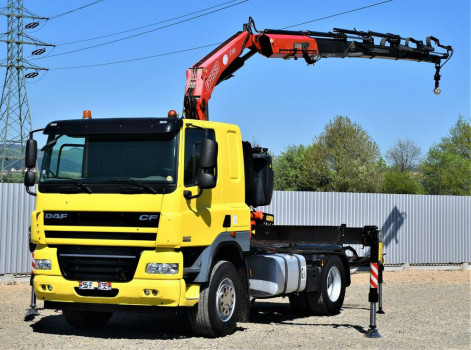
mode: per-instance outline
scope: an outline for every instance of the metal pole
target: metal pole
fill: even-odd
[[[34,319],[35,317],[40,315],[40,314],[36,308],[36,296],[34,292],[34,287],[33,282],[34,276],[32,273],[31,280],[31,302],[30,307],[27,311],[24,318],[24,321],[30,321]]]
[[[383,293],[382,289],[383,279],[383,272],[384,268],[382,264],[381,263],[380,267],[378,283],[379,283],[378,286],[379,298],[378,309],[377,313],[380,314],[385,314],[385,312],[383,310]]]
[[[34,256],[34,252],[32,252],[32,268],[30,281],[31,291],[31,302],[30,307],[27,311],[24,318],[24,321],[29,321],[34,320],[35,316],[39,316],[40,314],[36,308],[36,296],[34,292],[34,273],[35,265]]]
[[[371,338],[380,338],[381,336],[377,330],[376,319],[376,304],[379,298],[377,290],[377,276],[378,270],[377,268],[378,264],[372,262],[370,265],[370,291],[369,295],[370,307],[370,324],[369,329],[366,334],[366,337]]]
[[[379,275],[381,263],[379,256],[382,249],[382,243],[380,237],[380,232],[376,230],[370,237],[371,252],[370,259],[370,291],[369,295],[370,309],[370,325],[368,330],[365,336],[369,338],[380,338],[381,336],[377,330],[376,319],[376,304],[379,300],[378,285]]]
[[[370,302],[370,328],[376,329],[376,303],[372,302],[371,304]]]

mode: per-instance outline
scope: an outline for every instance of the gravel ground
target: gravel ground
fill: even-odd
[[[365,273],[354,273],[352,286],[348,288],[343,309],[340,314],[332,317],[306,317],[292,316],[287,298],[280,298],[267,301],[257,301],[253,308],[250,323],[239,323],[235,333],[224,338],[208,339],[193,336],[180,317],[125,314],[115,314],[107,325],[99,330],[76,330],[68,325],[60,312],[49,310],[40,310],[41,316],[30,322],[23,322],[24,313],[29,303],[29,285],[25,283],[0,284],[0,349],[38,348],[54,349],[65,348],[105,348],[118,349],[141,348],[243,349],[344,348],[389,348],[393,349],[436,348],[471,349],[470,327],[471,313],[471,271],[385,271],[384,306],[386,314],[378,315],[377,322],[382,339],[369,339],[364,336],[369,324],[369,305],[367,301],[369,275]]]

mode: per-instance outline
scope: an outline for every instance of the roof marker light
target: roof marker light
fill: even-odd
[[[83,113],[83,119],[92,119],[91,111],[89,110],[84,110]]]
[[[170,110],[168,113],[168,117],[170,118],[174,118],[178,117],[178,113],[174,110]]]

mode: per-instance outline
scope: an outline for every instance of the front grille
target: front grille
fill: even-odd
[[[160,213],[156,212],[98,212],[76,211],[44,211],[44,224],[47,225],[74,226],[101,226],[110,227],[142,227],[157,228],[159,223]]]
[[[77,239],[93,239],[116,240],[131,240],[148,241],[155,242],[157,235],[156,233],[152,233],[118,232],[90,232],[68,231],[49,231],[48,229],[45,233],[46,238],[54,238]]]
[[[68,280],[85,281],[127,282],[132,280],[142,252],[144,248],[114,247],[95,247],[73,246],[59,246],[57,251],[59,264],[63,276]]]

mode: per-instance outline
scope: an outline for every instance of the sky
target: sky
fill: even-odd
[[[222,42],[241,29],[251,15],[258,29],[276,29],[304,22],[311,22],[290,28],[296,30],[330,31],[335,27],[396,34],[422,40],[431,35],[437,37],[443,45],[451,45],[456,52],[442,70],[440,85],[442,92],[439,96],[433,94],[435,70],[433,64],[404,61],[324,58],[311,67],[303,61],[268,59],[260,55],[253,56],[234,77],[216,86],[209,104],[210,120],[238,124],[244,140],[255,141],[277,155],[290,145],[309,144],[324,130],[326,124],[338,115],[347,116],[362,127],[379,146],[383,155],[400,139],[410,139],[420,146],[423,153],[447,134],[460,115],[470,119],[470,0],[395,0],[361,10],[321,20],[314,20],[381,2],[377,0],[298,1],[260,0],[239,1],[219,0],[193,2],[178,0],[171,1],[141,0],[137,1],[105,0],[75,12],[54,18],[54,16],[90,3],[92,0],[69,1],[57,0],[40,1],[24,0],[25,7],[39,15],[53,18],[27,33],[45,42],[57,45],[30,62],[50,70],[34,79],[28,79],[28,95],[33,128],[41,128],[53,120],[81,118],[83,109],[91,110],[94,118],[131,117],[165,117],[170,108],[182,112],[186,70],[215,47],[208,47],[126,63],[77,69],[57,69],[77,66],[90,65],[169,53]],[[212,9],[153,26],[115,36],[72,44],[67,43],[123,31],[185,15],[211,7]],[[217,9],[219,11],[142,35],[93,48],[62,54],[178,22]],[[25,46],[24,55],[29,59],[34,47]],[[6,18],[2,17],[0,25],[6,30]],[[1,47],[1,57],[6,57],[6,47]],[[45,141],[39,137],[40,146]]]

